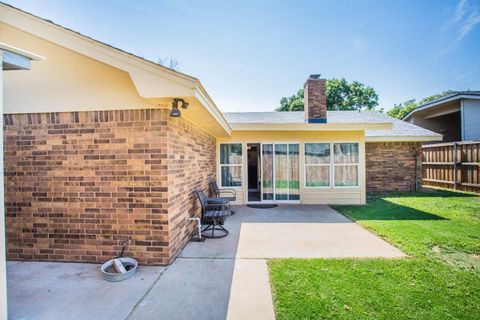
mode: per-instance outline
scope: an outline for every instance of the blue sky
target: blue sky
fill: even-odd
[[[480,0],[395,0],[273,1],[248,0],[234,1],[186,0],[140,1],[3,0],[12,5],[133,53],[155,61],[162,57],[175,57],[179,62],[179,71],[198,77],[222,111],[270,111],[277,107],[281,97],[292,94],[300,88],[310,73],[320,73],[327,78],[333,77],[359,81],[374,87],[380,96],[380,106],[388,110],[393,104],[412,98],[420,98],[449,89],[456,90],[480,90]]]

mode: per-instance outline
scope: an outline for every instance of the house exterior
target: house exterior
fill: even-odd
[[[474,140],[480,140],[480,91],[457,91],[418,107],[405,116],[403,120],[413,124],[443,135],[443,142],[465,141]]]
[[[31,61],[41,60],[43,58],[34,54],[12,46],[0,42],[0,60],[2,68],[0,70],[0,110],[3,115],[3,72],[7,71],[11,72],[16,71],[25,71],[31,69]],[[4,187],[0,188],[0,270],[0,319],[7,319],[7,281],[6,276],[7,272],[5,256],[6,257],[5,231],[4,198]],[[3,159],[3,130],[0,134],[0,158]],[[0,181],[4,181],[3,170],[3,160],[0,166]]]
[[[45,57],[28,72],[5,73],[4,113],[3,117],[7,258],[15,260],[42,260],[102,262],[116,255],[125,239],[130,239],[129,254],[144,264],[158,265],[171,263],[195,231],[195,225],[187,219],[201,214],[194,191],[202,189],[208,192],[208,182],[216,180],[220,187],[234,188],[237,192],[236,203],[261,202],[312,204],[365,204],[367,192],[413,190],[420,176],[415,154],[421,142],[442,140],[441,135],[377,112],[326,112],[325,80],[313,74],[305,82],[305,112],[221,113],[198,79],[166,68],[4,4],[0,4],[0,42],[16,45]]]

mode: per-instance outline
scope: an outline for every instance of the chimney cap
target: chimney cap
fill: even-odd
[[[322,74],[310,74],[309,78],[312,79],[319,79],[321,75]]]

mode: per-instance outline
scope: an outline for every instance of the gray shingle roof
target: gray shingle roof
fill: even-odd
[[[383,113],[376,111],[327,111],[327,123],[380,123],[391,122],[394,127],[390,130],[366,130],[366,137],[435,137],[440,136],[439,134],[398,119],[390,117]],[[225,117],[230,124],[245,124],[249,123],[264,124],[289,124],[304,123],[304,111],[299,112],[238,112],[224,113]]]

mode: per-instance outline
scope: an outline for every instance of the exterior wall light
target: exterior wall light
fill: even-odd
[[[187,109],[189,104],[184,99],[178,98],[174,98],[172,102],[172,110],[171,110],[169,115],[172,117],[181,117],[181,112],[178,107],[180,102],[183,109]]]

